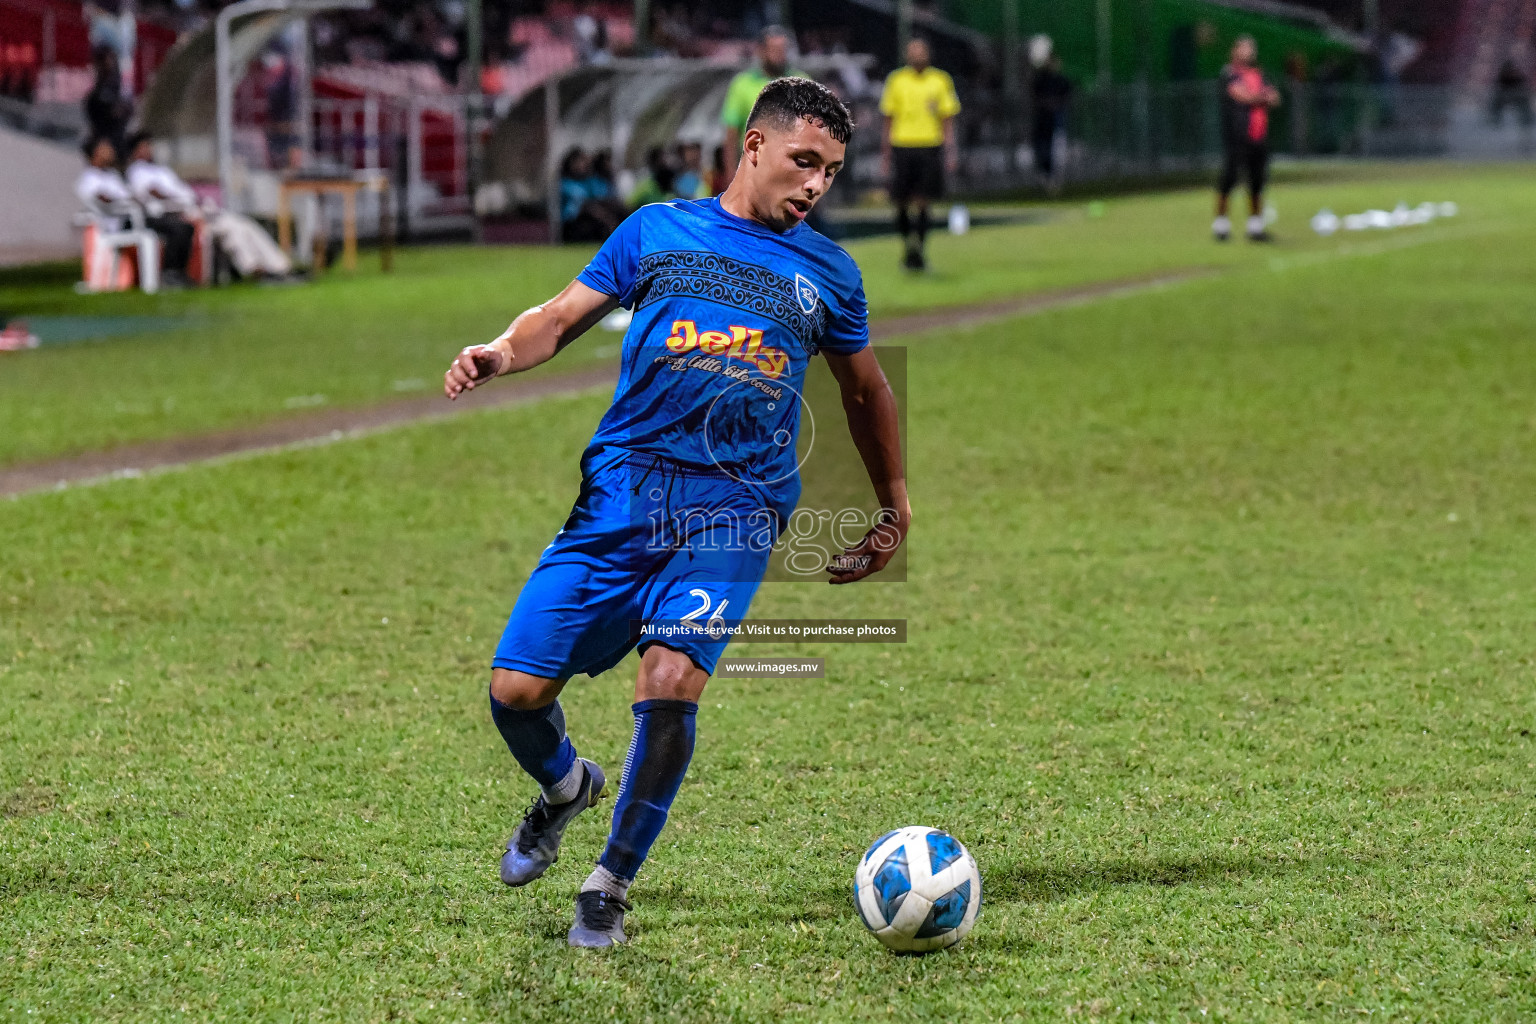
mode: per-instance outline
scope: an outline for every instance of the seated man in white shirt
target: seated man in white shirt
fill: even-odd
[[[170,168],[155,162],[151,136],[141,132],[130,140],[131,161],[127,174],[127,183],[133,195],[153,218],[175,217],[190,220],[201,219],[242,277],[287,275],[292,269],[291,261],[261,227],[250,218],[218,209],[211,204],[200,204],[194,191]]]
[[[118,154],[111,140],[105,137],[92,137],[81,147],[88,164],[77,180],[75,190],[77,196],[105,230],[114,231],[123,229],[134,202],[132,194],[117,166]]]
[[[116,253],[126,249],[138,250],[138,282],[148,291],[156,290],[165,277],[164,244],[157,245],[159,234],[146,230],[146,219],[118,167],[119,152],[111,137],[94,135],[81,147],[88,164],[75,184],[75,194],[88,211],[95,235],[86,234],[84,257],[85,286],[92,290],[115,290],[129,285],[130,264],[119,261]],[[173,277],[168,283],[177,284]]]
[[[76,194],[107,230],[120,230],[131,213],[137,197],[117,169],[118,151],[107,137],[94,136],[82,148],[89,165],[77,181]],[[193,226],[180,218],[150,215],[144,217],[144,225],[160,236],[162,244],[161,279],[172,286],[186,284],[185,274],[190,256],[194,232]]]

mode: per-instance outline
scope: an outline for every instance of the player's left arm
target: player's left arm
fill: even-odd
[[[462,350],[445,373],[445,393],[451,400],[497,376],[524,371],[549,360],[561,349],[583,334],[619,305],[619,300],[576,280],[554,298],[519,315],[503,334],[487,345],[469,346]]]
[[[907,490],[900,442],[897,406],[893,392],[871,347],[849,354],[824,353],[827,363],[839,386],[850,433],[859,452],[881,506],[880,521],[867,532],[861,543],[847,550],[828,567],[832,584],[852,583],[884,569],[907,536],[912,516]]]
[[[880,150],[881,154],[881,177],[888,180],[891,176],[892,166],[892,144],[891,137],[893,118],[896,108],[895,88],[893,84],[896,72],[893,72],[885,81],[879,103],[879,111],[881,118]]]

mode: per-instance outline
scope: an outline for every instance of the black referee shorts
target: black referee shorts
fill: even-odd
[[[1229,140],[1225,146],[1223,167],[1218,185],[1219,192],[1223,195],[1229,195],[1242,177],[1246,177],[1251,192],[1256,195],[1264,190],[1267,180],[1270,156],[1267,145],[1246,140]]]
[[[904,204],[915,199],[937,200],[943,196],[945,186],[944,163],[942,147],[892,147],[892,173],[891,194],[894,202]]]

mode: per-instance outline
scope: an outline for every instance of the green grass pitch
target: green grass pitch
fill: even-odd
[[[1285,244],[1272,251],[1206,241],[1207,196],[1187,193],[1111,202],[1108,215],[938,240],[943,277],[906,287],[888,241],[859,246],[878,313],[1192,266],[1223,272],[1153,292],[909,340],[908,442],[915,519],[907,584],[764,587],[753,616],[906,617],[907,645],[783,648],[829,659],[825,681],[714,681],[704,697],[698,753],[667,830],[635,887],[630,947],[596,955],[563,946],[572,893],[600,848],[611,803],[576,822],[559,865],[527,891],[502,888],[495,862],[530,793],[487,719],[488,655],[519,585],[574,498],[577,458],[607,398],[592,392],[306,449],[0,503],[0,1021],[656,1020],[1518,1021],[1536,1018],[1536,591],[1536,359],[1536,191],[1525,170],[1431,168],[1419,175],[1296,183],[1279,191]],[[394,380],[440,373],[444,353],[485,334],[581,263],[581,253],[412,253],[398,283],[374,275],[300,290],[89,302],[51,285],[6,285],[0,305],[34,311],[195,313],[189,330],[0,358],[0,463],[282,415],[284,396],[318,393],[355,404],[389,396]],[[854,862],[869,841],[899,824],[937,824],[966,842],[986,879],[983,917],[960,948],[920,959],[893,958],[864,933],[850,902]],[[566,692],[571,731],[581,751],[616,770],[629,737],[633,660]],[[1326,202],[1341,213],[1404,198],[1460,201],[1458,220],[1371,237],[1303,239],[1304,219]],[[133,418],[113,401],[162,410]]]

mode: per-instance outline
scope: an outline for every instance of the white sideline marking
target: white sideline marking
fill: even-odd
[[[255,446],[223,454],[167,463],[148,468],[125,467],[95,476],[72,480],[60,480],[55,484],[9,495],[3,500],[18,501],[32,495],[99,486],[119,481],[145,479],[195,468],[216,466],[284,453],[316,449],[439,420],[484,414],[514,407],[533,405],[545,401],[569,399],[590,392],[613,389],[611,383],[580,386],[532,395],[483,408],[455,409],[374,426],[345,430],[335,429],[323,434],[275,445]]]

